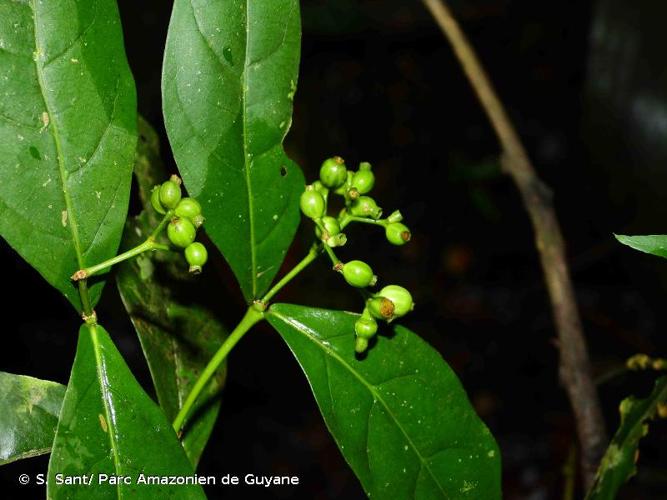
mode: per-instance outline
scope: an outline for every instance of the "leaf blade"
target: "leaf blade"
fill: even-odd
[[[667,377],[661,377],[656,382],[650,395],[644,399],[626,398],[621,405],[621,423],[601,461],[596,477],[595,482],[586,496],[586,500],[600,500],[615,498],[622,485],[636,473],[636,466],[635,461],[640,439],[645,436],[645,424],[655,416],[658,403],[667,401]]]
[[[621,243],[634,249],[642,252],[661,257],[667,258],[667,235],[651,235],[637,236],[617,235],[615,234],[616,239]]]
[[[136,484],[140,474],[162,476],[191,476],[194,471],[165,416],[138,384],[105,330],[101,326],[83,324],[80,330],[76,355],[65,397],[49,464],[47,492],[48,498],[156,498],[205,498],[201,487],[193,485],[176,486]],[[75,485],[57,484],[56,474],[67,476],[95,475],[92,485]],[[97,474],[131,476],[133,484],[96,484]]]
[[[206,232],[222,252],[234,272],[247,301],[257,298],[271,285],[299,224],[298,198],[304,184],[302,172],[285,154],[282,143],[291,123],[292,102],[297,80],[300,51],[300,21],[298,0],[277,0],[273,2],[247,2],[243,0],[216,2],[177,0],[174,5],[167,41],[162,83],[163,109],[168,136],[180,171],[191,195],[200,197],[207,220]]]
[[[4,401],[0,408],[0,466],[18,460],[49,453],[53,441],[65,391],[65,387],[57,383],[31,377],[0,372],[0,392]]]
[[[433,349],[407,329],[397,326],[393,339],[380,338],[365,360],[357,360],[353,355],[354,345],[353,325],[357,315],[283,304],[269,308],[268,320],[283,337],[303,368],[328,427],[346,459],[356,473],[369,497],[386,498],[500,498],[500,457],[497,446],[488,430],[474,413],[455,375]],[[365,425],[352,425],[357,414],[366,419]],[[467,441],[461,444],[459,436],[464,436]]]
[[[117,248],[128,204],[131,168],[136,140],[136,99],[133,79],[126,61],[117,6],[113,0],[86,1],[68,0],[51,5],[37,0],[30,2],[3,2],[0,6],[0,33],[4,46],[0,53],[0,91],[5,97],[0,105],[0,174],[7,181],[0,184],[0,232],[10,245],[71,302],[77,309],[81,310],[80,297],[68,277],[77,269],[111,257]],[[90,288],[93,305],[99,298],[103,283],[98,281]]]

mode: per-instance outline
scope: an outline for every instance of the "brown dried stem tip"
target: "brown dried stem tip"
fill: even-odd
[[[77,271],[71,276],[71,280],[73,281],[77,281],[82,280],[88,278],[88,272],[84,269],[82,269]]]

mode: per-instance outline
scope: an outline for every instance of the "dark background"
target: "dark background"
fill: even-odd
[[[389,247],[380,232],[353,230],[343,256],[367,259],[382,277],[412,289],[418,308],[404,322],[436,347],[457,372],[479,414],[490,427],[502,450],[506,499],[561,499],[564,467],[574,446],[574,427],[568,403],[558,382],[555,334],[529,223],[513,185],[498,172],[498,145],[446,42],[418,0],[303,0],[304,31],[302,61],[293,127],[285,146],[312,181],[323,158],[339,153],[352,165],[364,160],[373,162],[378,180],[374,195],[387,212],[400,207],[413,231],[413,242],[402,248]],[[588,342],[609,429],[616,429],[618,402],[631,393],[644,395],[650,390],[652,377],[623,372],[623,360],[637,352],[665,355],[667,315],[663,294],[667,278],[667,263],[618,245],[611,233],[667,233],[665,201],[667,174],[667,62],[664,57],[666,4],[660,0],[633,2],[619,0],[540,2],[525,0],[477,0],[451,3],[509,110],[541,176],[554,190]],[[301,477],[299,487],[226,491],[234,498],[363,498],[362,491],[323,425],[305,378],[279,336],[263,325],[243,340],[233,353],[220,420],[199,469],[200,474],[287,474]],[[0,369],[66,383],[74,354],[79,320],[59,295],[2,243],[5,321]],[[137,82],[140,110],[164,136],[160,107],[160,67],[170,8],[169,2],[120,0],[128,54]],[[622,492],[623,499],[667,498],[667,424],[654,421],[650,436],[642,441],[639,473]],[[281,300],[333,308],[358,309],[358,298],[321,264],[313,266],[283,294]],[[96,310],[139,380],[150,391],[150,379],[137,339],[111,282]],[[219,271],[225,287],[201,291],[218,299],[227,325],[233,326],[243,311],[239,291],[219,255],[209,272]],[[47,456],[0,468],[4,498],[43,496],[37,487],[17,487],[18,473],[47,471]],[[306,252],[310,228],[303,227],[285,265],[293,264]],[[162,154],[174,169],[165,139]],[[222,490],[213,489],[210,498],[222,497]]]

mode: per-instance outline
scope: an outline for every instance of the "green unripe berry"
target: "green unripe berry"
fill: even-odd
[[[326,240],[326,244],[331,248],[344,246],[347,242],[347,238],[345,234],[344,233],[340,233],[338,234],[330,237]]]
[[[167,228],[167,234],[170,241],[176,246],[182,248],[186,248],[194,241],[196,233],[195,227],[190,220],[183,218],[174,218],[169,224]]]
[[[340,195],[344,196],[348,190],[351,185],[352,180],[353,176],[353,172],[349,170],[348,170],[346,175],[346,179],[345,181],[339,188],[335,189],[334,193]]]
[[[355,350],[358,354],[362,354],[363,353],[367,350],[368,346],[368,339],[367,339],[363,337],[356,337],[355,342]]]
[[[325,209],[325,204],[323,196],[311,186],[307,186],[306,190],[302,194],[300,200],[300,207],[302,212],[308,217],[312,219],[318,219],[324,215]]]
[[[160,188],[159,196],[159,200],[163,207],[170,209],[175,209],[181,199],[181,189],[179,184],[173,180],[170,180],[163,183]]]
[[[403,245],[408,242],[411,238],[411,233],[408,227],[401,223],[397,222],[388,224],[385,229],[386,239],[391,243],[398,246]]]
[[[412,297],[408,290],[398,285],[390,285],[385,287],[376,295],[390,300],[394,305],[394,310],[393,317],[397,318],[405,315],[413,309],[414,305]]]
[[[201,206],[198,201],[190,197],[186,197],[181,199],[177,206],[175,210],[175,214],[179,217],[187,218],[193,221],[193,219],[201,214]]]
[[[363,317],[358,319],[355,323],[355,332],[357,336],[362,338],[369,339],[373,337],[377,333],[378,327],[377,322],[373,319],[368,319]]]
[[[362,261],[356,260],[347,262],[343,265],[342,270],[343,275],[347,283],[353,287],[362,288],[374,285],[376,283],[377,279],[369,265]]]
[[[371,191],[374,186],[375,181],[375,177],[371,169],[371,165],[366,162],[361,163],[358,171],[354,173],[351,184],[353,188],[357,190],[359,194],[365,194]]]
[[[156,185],[153,189],[151,195],[151,204],[157,213],[163,215],[167,212],[160,202],[160,186]]]
[[[369,217],[375,219],[379,219],[382,213],[382,209],[378,206],[373,198],[366,196],[361,196],[354,201],[350,209],[351,215],[362,217]]]
[[[333,217],[329,216],[324,216],[321,221],[324,228],[326,232],[330,236],[334,236],[340,233],[341,231],[340,225],[337,219]]]
[[[193,242],[185,248],[185,252],[184,252],[186,260],[190,266],[189,272],[193,273],[197,273],[201,272],[202,268],[207,261],[208,255],[206,248],[201,242]]]
[[[323,197],[327,196],[329,192],[328,188],[323,185],[321,181],[318,180],[314,182],[313,181],[312,185],[314,189],[320,193]]]
[[[343,185],[347,178],[347,170],[344,161],[341,157],[338,156],[324,160],[320,170],[320,179],[323,185],[329,188],[335,189]]]
[[[387,298],[381,296],[377,296],[368,300],[367,303],[366,309],[372,317],[384,320],[391,320],[394,316],[395,306],[393,302]]]
[[[315,229],[317,237],[324,241],[331,247],[336,247],[343,246],[347,241],[345,234],[341,233],[340,224],[336,218],[329,216],[325,216],[321,218],[320,223]]]

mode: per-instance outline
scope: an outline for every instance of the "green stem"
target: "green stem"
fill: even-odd
[[[249,330],[253,326],[264,318],[264,313],[250,306],[241,321],[223,343],[200,375],[192,389],[188,395],[182,407],[173,422],[173,428],[179,434],[186,419],[197,399],[210,380],[232,349]]]
[[[262,308],[250,306],[240,322],[216,352],[195,383],[173,423],[173,428],[179,434],[187,417],[197,399],[212,377],[231,351],[240,340],[250,329],[254,325],[264,318],[263,310],[271,299],[287,284],[317,258],[323,245],[315,243],[304,258],[266,293],[262,299],[258,301]]]
[[[134,257],[146,251],[161,250],[170,250],[168,245],[157,243],[155,239],[174,216],[174,210],[169,210],[158,225],[143,243],[127,251],[112,258],[90,267],[81,269],[74,274],[72,279],[79,281],[79,288],[81,297],[84,304],[84,311],[86,314],[86,309],[85,302],[89,302],[86,283],[81,283],[87,278],[111,267],[114,265]]]
[[[314,243],[305,257],[269,290],[258,303],[260,307],[253,305],[249,307],[241,321],[219,348],[195,383],[173,423],[173,427],[176,432],[180,433],[187,417],[199,396],[215,373],[231,351],[240,340],[253,326],[264,318],[263,312],[269,301],[285,286],[318,257],[323,247],[331,252],[335,261],[339,262],[327,244]]]
[[[340,222],[341,231],[343,229],[352,222],[364,223],[378,226],[385,227],[388,225],[388,221],[385,219],[378,219],[380,220],[366,218],[362,217],[353,216],[346,214]]]
[[[341,264],[341,262],[338,258],[333,250],[329,245],[325,244],[322,245],[325,251],[331,260],[334,266],[335,267]]]
[[[156,238],[165,227],[171,220],[174,216],[174,210],[168,210],[159,224],[155,229],[149,236],[146,240],[155,240]]]
[[[290,271],[268,291],[260,301],[262,304],[266,305],[269,301],[272,298],[286,285],[313,261],[317,258],[321,250],[320,246],[316,243],[311,248],[306,256]]]
[[[87,280],[83,279],[78,282],[79,295],[81,300],[83,313],[85,317],[90,317],[93,313],[92,304],[89,295],[87,283]]]
[[[114,265],[134,257],[147,251],[158,250],[168,250],[170,249],[168,245],[157,243],[152,239],[148,239],[141,244],[129,250],[103,262],[87,268],[77,271],[76,275],[80,276],[83,279],[87,278],[111,267]]]

